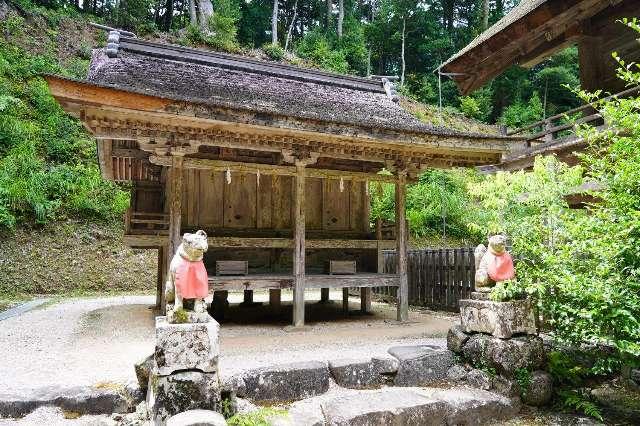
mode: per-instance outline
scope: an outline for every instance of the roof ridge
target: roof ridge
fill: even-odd
[[[265,62],[253,58],[180,46],[166,43],[160,43],[120,36],[119,40],[118,49],[137,54],[165,59],[248,72],[288,79],[346,88],[363,91],[385,93],[382,81],[363,77],[338,74],[312,69],[308,69],[286,64]]]

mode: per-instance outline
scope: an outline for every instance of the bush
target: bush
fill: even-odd
[[[218,0],[216,3],[216,8],[208,20],[208,27],[212,34],[205,35],[204,39],[206,43],[214,48],[230,52],[234,52],[239,50],[239,46],[237,40],[237,23],[240,18],[240,10],[238,5],[235,0]]]
[[[329,41],[325,35],[320,30],[315,30],[306,34],[299,43],[296,50],[299,56],[310,61],[317,66],[334,72],[345,73],[349,72],[349,64],[346,59],[344,51],[338,50],[333,50]]]
[[[476,119],[481,118],[482,114],[479,103],[473,97],[469,96],[460,97],[460,109],[466,117]]]
[[[277,44],[267,43],[262,46],[262,49],[269,58],[273,60],[279,61],[285,58],[285,53],[284,49]]]

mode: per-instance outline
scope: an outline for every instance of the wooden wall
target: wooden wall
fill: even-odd
[[[231,182],[227,183],[225,172],[212,172],[204,170],[186,169],[184,173],[183,216],[183,228],[201,228],[214,231],[227,230],[231,233],[235,230],[242,230],[250,236],[250,230],[262,231],[260,235],[273,231],[292,230],[292,200],[294,179],[290,176],[275,176],[235,173],[231,172]],[[352,182],[344,179],[342,191],[340,189],[340,180],[312,178],[306,178],[306,231],[317,231],[329,234],[343,232],[365,234],[369,232],[369,203],[365,182]]]

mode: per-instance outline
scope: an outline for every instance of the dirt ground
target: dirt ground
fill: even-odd
[[[152,296],[119,296],[115,297],[67,299],[43,306],[0,322],[0,387],[4,393],[13,393],[51,385],[63,387],[115,382],[122,383],[134,379],[133,363],[152,352],[154,343],[154,311],[149,307],[155,302]],[[341,292],[331,292],[332,304],[319,304],[320,291],[307,293],[307,325],[299,330],[289,326],[291,311],[291,292],[283,292],[283,306],[279,315],[274,314],[266,303],[251,307],[239,307],[243,295],[230,295],[231,307],[221,327],[221,346],[220,369],[223,377],[245,369],[297,361],[368,357],[385,353],[390,346],[405,344],[435,344],[444,346],[446,333],[456,317],[452,315],[412,309],[409,322],[401,324],[395,321],[395,306],[374,302],[372,314],[359,313],[359,298],[351,298],[349,316],[342,313]],[[266,302],[269,295],[256,293],[255,302]]]

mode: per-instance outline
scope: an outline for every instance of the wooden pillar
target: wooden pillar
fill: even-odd
[[[279,289],[270,289],[269,292],[269,303],[273,311],[278,312],[280,311],[281,305],[281,290]]]
[[[183,156],[173,156],[169,177],[169,225],[168,246],[166,252],[166,263],[165,267],[168,276],[168,270],[172,258],[180,244],[181,238],[182,199],[183,187]],[[166,308],[165,292],[166,282],[162,283],[162,299],[161,312],[164,316]]]
[[[361,295],[360,293],[361,303],[361,312],[365,313],[369,313],[371,311],[372,299],[372,288],[370,287],[361,287],[360,289]]]
[[[156,308],[159,309],[162,307],[163,295],[163,291],[165,280],[165,258],[164,247],[160,246],[157,250],[157,276],[156,299]]]
[[[293,305],[293,326],[300,327],[304,325],[305,307],[305,299],[304,295],[305,281],[305,178],[305,163],[296,160],[295,192],[294,197],[294,242],[293,265],[294,278]]]
[[[330,288],[321,288],[321,302],[325,303],[329,302],[330,298]]]
[[[395,207],[397,250],[397,272],[399,276],[399,285],[397,293],[397,317],[398,321],[408,321],[408,287],[407,264],[407,231],[405,210],[406,196],[406,183],[407,173],[405,169],[398,172],[398,179],[395,190]]]
[[[345,314],[348,314],[349,310],[349,289],[346,287],[345,286],[342,290],[343,295],[342,296],[343,306],[343,310]]]
[[[253,305],[253,290],[244,290],[243,300],[243,304],[246,305]]]

